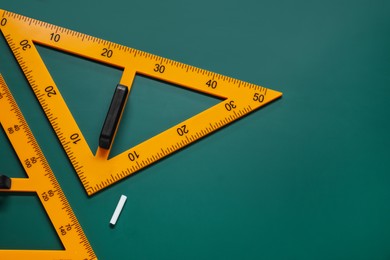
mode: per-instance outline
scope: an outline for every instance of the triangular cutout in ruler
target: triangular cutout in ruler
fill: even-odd
[[[114,43],[6,11],[0,10],[0,28],[38,99],[72,163],[88,194],[91,195],[197,140],[218,129],[280,97],[282,93],[174,61],[130,48]],[[90,150],[78,126],[48,71],[37,50],[35,44],[43,45],[61,51],[123,69],[122,77],[119,83],[130,88],[136,75],[138,74],[170,83],[223,99],[220,103],[186,120],[108,160],[109,150],[98,148],[96,154]]]
[[[0,73],[0,123],[3,129],[6,129],[6,134],[14,149],[29,178],[11,178],[11,189],[0,188],[0,192],[33,192],[37,194],[59,237],[64,247],[64,250],[0,250],[1,259],[7,260],[28,259],[38,260],[67,259],[97,259],[81,227],[56,179],[36,141],[17,105],[4,80]]]
[[[78,56],[71,55],[40,45],[36,46],[42,60],[50,73],[69,109],[72,115],[91,150],[95,152],[98,146],[99,140],[95,137],[100,135],[99,134],[113,94],[113,90],[121,77],[123,70],[85,59]],[[115,149],[117,142],[115,142],[112,148]],[[118,135],[121,129],[119,127]]]

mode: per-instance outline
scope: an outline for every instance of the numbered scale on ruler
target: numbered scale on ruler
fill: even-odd
[[[47,116],[76,171],[87,193],[91,195],[176,151],[248,114],[280,97],[282,93],[205,70],[174,61],[124,46],[40,21],[0,9],[0,28]],[[36,43],[57,50],[119,68],[124,69],[119,85],[127,88],[127,93],[122,96],[120,104],[109,107],[106,119],[110,122],[102,127],[102,133],[99,138],[99,146],[96,152],[90,149],[76,121],[73,117],[65,101],[36,49]],[[221,102],[141,143],[112,158],[108,159],[114,138],[134,79],[136,75],[143,75],[158,80],[178,85],[185,89],[193,90],[220,98]],[[111,108],[116,109],[115,113],[110,113]],[[112,102],[117,101],[114,95]]]
[[[6,84],[0,73],[0,123],[2,128],[6,130],[6,134],[22,165],[28,177],[29,178],[10,178],[3,175],[2,179],[7,181],[6,185],[0,185],[0,192],[6,192],[10,193],[21,192],[33,193],[37,195],[53,226],[58,236],[62,243],[64,250],[0,250],[0,255],[2,260],[26,260],[24,259],[39,260],[68,259],[97,259],[78,221],[69,204],[50,167],[38,145],[21,112]],[[16,226],[17,223],[10,223]]]

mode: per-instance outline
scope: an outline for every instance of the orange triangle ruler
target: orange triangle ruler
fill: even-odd
[[[263,106],[282,96],[280,92],[262,87],[164,58],[84,34],[33,19],[0,9],[0,28],[64,148],[89,196],[176,151]],[[40,56],[35,45],[41,45],[88,59],[97,62],[123,69],[123,73],[119,83],[127,93],[118,94],[118,99],[113,98],[112,104],[119,100],[122,106],[113,106],[113,110],[106,115],[107,133],[100,136],[101,144],[95,152],[91,150],[60,92]],[[185,89],[192,90],[222,99],[221,102],[198,114],[125,151],[118,155],[108,159],[117,128],[129,93],[134,79],[137,74],[161,81],[177,85]],[[117,121],[114,125],[107,119],[112,114]]]
[[[0,73],[0,123],[3,128],[27,174],[28,178],[8,178],[9,183],[6,188],[0,188],[0,192],[27,192],[36,193],[51,221],[56,232],[62,243],[64,250],[0,250],[0,258],[4,260],[9,260],[28,259],[35,260],[58,259],[96,259],[94,252],[87,239],[60,186],[56,179],[25,120],[7,86],[3,78]]]

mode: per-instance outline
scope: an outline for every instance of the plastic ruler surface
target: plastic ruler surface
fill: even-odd
[[[91,195],[147,166],[205,136],[221,128],[282,96],[282,93],[215,73],[117,44],[7,11],[0,10],[0,28],[23,71],[75,169],[88,195]],[[183,88],[203,93],[220,98],[221,102],[141,143],[108,160],[112,142],[107,147],[99,146],[96,152],[91,150],[78,125],[37,50],[36,45],[41,45],[88,59],[97,62],[119,68],[123,70],[122,76],[118,84],[127,88],[130,94],[133,81],[136,75],[140,75],[177,85]],[[127,96],[123,98],[124,108],[122,112],[126,110],[125,104]],[[115,129],[110,129],[116,132],[119,122]]]

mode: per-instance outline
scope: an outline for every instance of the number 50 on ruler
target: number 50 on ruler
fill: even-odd
[[[201,138],[263,106],[280,97],[282,93],[205,70],[174,61],[94,37],[3,10],[0,10],[0,28],[23,71],[74,167],[87,193],[91,195]],[[221,102],[141,143],[112,158],[108,158],[123,111],[126,110],[126,101],[136,74],[177,85],[185,89],[192,90],[220,98]],[[97,151],[91,151],[78,125],[39,54],[36,48],[36,43],[57,50],[123,69],[122,75],[117,88],[112,86],[114,95],[106,117],[99,140],[99,146]]]

